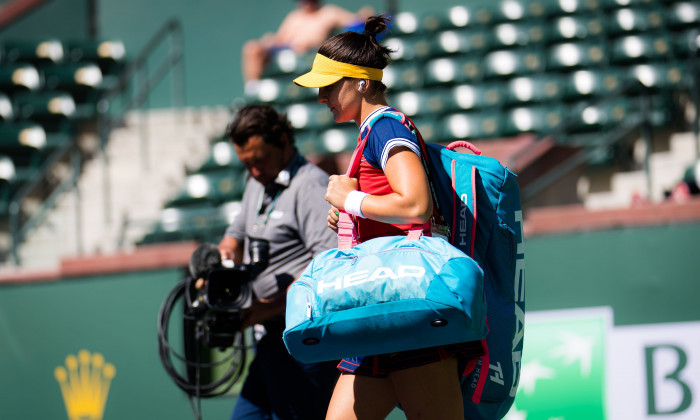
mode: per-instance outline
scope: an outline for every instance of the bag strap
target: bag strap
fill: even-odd
[[[389,116],[398,120],[405,125],[407,117],[398,111],[392,109],[380,113],[369,122],[367,131],[364,137],[361,136],[362,132],[358,136],[358,144],[352,154],[346,173],[347,176],[352,177],[356,174],[359,168],[364,149],[367,143],[372,128],[375,122],[381,118]],[[339,211],[338,234],[338,249],[348,249],[358,245],[358,240],[357,229],[352,216],[343,211]],[[423,226],[418,224],[412,224],[407,235],[407,240],[418,240],[422,235]]]
[[[477,155],[482,155],[481,151],[478,147],[471,143],[467,141],[461,140],[457,140],[459,141],[453,141],[445,147],[449,150],[453,150],[459,147],[463,147],[468,149]]]

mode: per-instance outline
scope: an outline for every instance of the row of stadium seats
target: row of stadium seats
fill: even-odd
[[[90,41],[63,41],[56,39],[43,39],[37,41],[19,40],[15,41],[9,40],[0,44],[0,63],[9,63],[57,64],[66,63],[80,63],[85,62],[96,63],[104,73],[114,74],[125,57],[125,48],[123,42],[112,40]]]
[[[226,228],[240,211],[240,201],[231,201],[218,205],[212,205],[208,203],[183,206],[169,206],[163,209],[159,219],[151,230],[138,244],[142,245],[156,243],[190,240],[202,242],[219,243]]]
[[[541,0],[504,0],[494,2],[474,2],[457,6],[444,10],[430,12],[420,16],[410,12],[404,12],[396,15],[394,32],[402,35],[413,34],[430,34],[446,29],[469,28],[480,28],[496,25],[500,23],[547,19],[550,23],[560,17],[598,15],[607,18],[613,26],[618,25],[612,20],[621,19],[623,30],[629,21],[627,12],[619,13],[620,9],[633,10],[654,10],[658,17],[666,21],[669,27],[691,26],[693,19],[693,14],[697,13],[698,3],[686,0]]]
[[[434,99],[441,93],[445,95],[439,102],[448,104],[434,112],[455,108],[468,109],[473,107],[501,105],[506,106],[528,102],[573,100],[583,97],[610,93],[625,83],[636,80],[649,88],[660,89],[672,89],[678,86],[687,75],[687,66],[681,61],[661,61],[635,64],[627,66],[613,66],[598,68],[576,68],[566,72],[542,72],[514,74],[510,77],[497,77],[483,79],[472,74],[489,70],[489,63],[474,59],[439,59],[428,63],[423,72],[414,65],[392,65],[385,70],[384,82],[390,87],[390,95],[401,97],[401,93],[396,94],[391,92],[413,92]],[[302,88],[282,79],[275,81],[268,79],[259,84],[258,99],[264,102],[270,102],[292,109],[308,107],[308,102],[315,102],[317,90]],[[322,125],[332,123],[329,115],[307,119]],[[493,60],[493,65],[504,67],[509,63],[500,56],[501,61]],[[308,124],[303,122],[296,125],[300,129]],[[526,63],[528,59],[523,59],[520,63]],[[426,108],[432,103],[425,103]]]
[[[536,0],[520,2],[505,0],[491,5],[453,7],[442,13],[429,13],[422,17],[404,12],[396,16],[394,28],[385,43],[395,50],[392,63],[384,70],[384,82],[389,88],[390,101],[416,120],[445,122],[455,114],[490,112],[497,123],[489,130],[471,130],[470,138],[506,136],[536,130],[523,124],[508,124],[514,114],[523,114],[522,107],[536,105],[547,110],[560,110],[558,121],[563,121],[571,112],[565,110],[579,108],[581,101],[614,93],[624,86],[641,82],[664,103],[679,89],[686,89],[690,79],[689,62],[697,57],[700,23],[700,6],[692,2],[628,1],[595,7],[596,13],[586,10],[579,12],[569,4],[570,11],[547,24],[541,16],[525,16],[502,23],[503,19],[481,19],[478,25],[458,20],[459,16],[485,8],[491,10],[513,7],[516,2],[534,10],[542,4]],[[292,78],[310,67],[314,53],[300,57],[287,50],[275,57],[255,95],[248,100],[266,102],[288,112],[291,122],[309,139],[306,150],[344,150],[339,146],[329,148],[323,144],[327,135],[336,139],[343,130],[336,126],[325,108],[315,103],[316,91],[291,84]],[[425,137],[434,142],[449,138],[444,130],[431,130]],[[658,114],[654,122],[662,125],[670,122],[673,109]],[[591,126],[581,123],[575,131],[588,132]],[[566,1],[557,2],[563,7]]]
[[[65,42],[53,39],[35,41],[6,41],[0,44],[0,217],[7,214],[9,200],[36,171],[53,151],[71,141],[80,122],[95,118],[100,94],[115,85],[125,62],[125,48],[121,41],[95,41]]]
[[[578,102],[566,105],[559,103],[533,104],[503,110],[492,107],[486,107],[474,110],[457,111],[436,115],[418,115],[412,117],[426,141],[443,143],[461,139],[484,139],[510,137],[525,133],[548,134],[556,131],[570,117],[568,131],[582,136],[605,130],[640,112],[639,102],[634,98],[620,97],[615,100],[601,103]],[[304,129],[297,132],[297,144],[303,154],[321,155],[352,151],[357,143],[357,128],[354,124],[336,125],[331,128]],[[652,96],[649,100],[659,108],[652,114],[652,125],[661,126],[668,124],[673,117],[671,107],[667,108],[669,99],[663,96]],[[421,106],[425,104],[426,98],[413,97],[409,99],[414,105],[402,107],[409,110],[413,106]],[[409,100],[404,98],[396,103],[401,103]]]
[[[218,243],[224,231],[233,218],[240,210],[240,199],[243,193],[247,174],[245,169],[239,161],[231,143],[219,138],[212,144],[210,156],[199,168],[187,176],[181,190],[165,205],[160,217],[150,232],[139,243],[144,244],[182,240],[198,240]]]
[[[428,142],[444,142],[460,139],[483,139],[508,137],[526,133],[546,134],[560,132],[565,121],[567,132],[576,136],[558,136],[557,141],[582,145],[596,144],[614,127],[641,121],[640,88],[607,100],[600,99],[629,85],[646,87],[651,105],[651,123],[656,126],[669,125],[675,117],[674,94],[689,81],[688,60],[693,59],[700,20],[700,8],[696,2],[648,0],[504,0],[467,4],[420,15],[404,11],[395,16],[392,31],[384,41],[393,51],[392,62],[383,74],[390,102],[412,117]],[[213,144],[211,160],[188,177],[181,191],[166,205],[161,218],[143,243],[196,238],[218,243],[229,219],[238,211],[237,202],[243,191],[246,172],[235,159],[232,149],[219,139]],[[292,78],[310,69],[315,53],[299,56],[283,49],[271,61],[255,95],[245,98],[249,102],[266,102],[285,112],[296,130],[296,144],[303,155],[331,155],[352,150],[357,143],[357,127],[352,123],[336,124],[325,106],[316,102],[317,91],[293,85]],[[216,155],[232,156],[225,165],[214,164]]]
[[[547,103],[553,106],[569,105],[590,98],[612,93],[621,88],[627,83],[638,81],[655,92],[662,92],[679,86],[684,76],[684,66],[677,63],[657,63],[650,65],[639,65],[631,67],[596,70],[581,70],[571,73],[539,74],[508,79],[476,83],[439,84],[421,89],[410,89],[411,83],[404,83],[398,93],[389,94],[390,101],[411,117],[424,116],[434,117],[457,111],[468,111],[488,108],[495,111],[508,110],[530,104]],[[318,129],[334,125],[331,116],[326,107],[312,100],[282,105],[296,129]]]
[[[627,73],[633,76],[643,68],[662,68],[669,64],[682,68],[691,54],[690,41],[697,37],[697,32],[687,32],[681,37],[673,37],[665,33],[649,33],[641,35],[630,35],[608,43],[590,40],[554,45],[546,49],[528,46],[517,49],[493,50],[485,54],[465,53],[429,59],[423,62],[406,60],[392,62],[385,70],[384,83],[394,90],[413,89],[442,85],[495,80],[506,80],[526,75],[559,78],[563,75],[572,78],[571,73],[580,70],[588,70],[594,73],[614,72],[623,75]],[[292,103],[315,99],[315,90],[302,88],[290,83],[294,75],[287,73],[262,79],[255,97],[249,99],[275,103]]]

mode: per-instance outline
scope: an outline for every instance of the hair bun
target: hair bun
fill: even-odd
[[[380,34],[385,31],[388,27],[389,18],[382,14],[378,16],[371,16],[366,20],[364,29],[363,34],[375,38]]]

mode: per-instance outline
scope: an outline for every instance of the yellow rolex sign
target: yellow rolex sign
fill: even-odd
[[[55,367],[54,375],[59,384],[69,420],[102,420],[111,382],[117,372],[113,364],[105,362],[103,355],[99,353],[91,353],[83,349],[78,352],[77,356],[71,354],[66,357],[64,366]]]

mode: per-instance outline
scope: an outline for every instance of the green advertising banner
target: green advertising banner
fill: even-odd
[[[507,420],[592,420],[605,419],[605,359],[606,335],[612,322],[610,310],[595,310],[542,312],[527,315],[522,368],[520,383],[514,406],[506,417]]]
[[[696,420],[700,418],[700,402],[697,397],[700,387],[700,322],[670,323],[629,326],[614,326],[612,307],[533,312],[527,313],[521,377],[515,403],[504,420]]]

